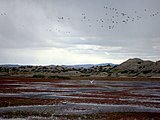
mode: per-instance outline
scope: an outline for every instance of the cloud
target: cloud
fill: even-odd
[[[117,2],[117,0],[110,1],[102,0],[99,1],[95,0],[67,0],[53,0],[25,1],[18,0],[12,1],[0,0],[0,54],[1,58],[0,63],[7,63],[42,64],[60,64],[83,63],[114,62],[120,62],[131,57],[138,57],[146,59],[157,60],[159,59],[160,43],[160,23],[159,25],[160,17],[160,0],[149,1],[151,0],[136,0],[132,1],[124,0]],[[127,14],[124,18],[121,14],[123,13]],[[128,20],[127,24],[122,21],[127,21]],[[107,9],[103,8],[107,5]],[[63,56],[68,56],[67,58]]]

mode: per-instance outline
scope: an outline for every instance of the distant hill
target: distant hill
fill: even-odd
[[[147,76],[145,77],[154,76],[160,76],[160,61],[155,62],[147,60],[148,61],[145,61],[141,59],[137,58],[132,58],[134,59],[129,59],[116,67],[112,69],[113,74],[114,73],[117,73],[117,76]]]
[[[105,66],[109,65],[113,67],[119,64],[107,63],[102,63],[100,64],[82,64],[68,65],[59,65],[58,66],[70,68],[89,68],[95,66]],[[2,64],[4,65],[0,65],[0,67],[14,67],[27,66],[33,66],[31,65],[25,65],[11,64]],[[47,67],[56,67],[57,65],[47,65]]]
[[[63,67],[74,68],[89,68],[95,66],[105,66],[109,65],[112,66],[112,67],[117,65],[118,64],[108,63],[102,63],[100,64],[86,64],[72,65],[62,65]]]
[[[0,67],[18,67],[22,65],[14,64],[3,64],[5,65],[0,65]]]

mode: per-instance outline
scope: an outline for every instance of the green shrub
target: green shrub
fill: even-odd
[[[128,70],[124,70],[120,72],[123,74],[124,73],[128,73]]]
[[[130,70],[129,73],[132,74],[136,73],[136,71],[132,70]]]
[[[55,75],[54,76],[50,76],[47,78],[52,79],[70,79],[70,77],[65,76],[61,76]]]
[[[145,74],[147,74],[153,71],[151,70],[146,70],[142,72]]]
[[[83,77],[87,77],[91,76],[87,74],[85,75],[79,75]]]
[[[33,75],[32,78],[45,78],[47,76],[40,74],[36,74],[38,75]]]

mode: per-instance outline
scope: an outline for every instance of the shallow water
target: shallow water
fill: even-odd
[[[7,86],[8,85],[15,86],[14,90],[15,89],[20,91],[16,93],[0,93],[0,97],[14,97],[29,98],[52,99],[59,99],[64,98],[67,102],[64,104],[62,103],[50,105],[39,105],[27,106],[1,107],[0,112],[26,111],[33,112],[31,111],[44,112],[50,112],[57,115],[62,114],[87,114],[105,112],[160,112],[160,82],[156,81],[143,82],[135,81],[104,81],[96,80],[92,83],[88,80],[66,80],[68,81],[62,80],[64,81],[59,81],[55,83],[53,82],[31,82],[27,83],[23,82],[19,82],[11,84],[2,84]],[[80,101],[89,99],[94,100],[99,100],[100,103],[101,100],[122,101],[124,104],[100,104],[92,102],[88,103],[82,102],[84,103],[68,102],[69,99],[75,99]],[[29,91],[31,92],[21,92],[21,90],[45,90],[45,92]],[[136,105],[136,103],[140,103],[140,105]],[[19,119],[14,119],[17,120]]]
[[[62,96],[75,94],[79,93],[83,94],[84,93],[92,93],[90,94],[97,92],[126,92],[126,90],[129,94],[140,95],[152,96],[156,98],[160,98],[160,86],[160,82],[154,81],[155,82],[150,82],[126,81],[98,81],[94,80],[93,84],[91,84],[89,80],[69,80],[65,81],[59,81],[58,83],[46,82],[39,82],[27,83],[21,82],[22,83],[4,84],[2,85],[12,85],[17,87],[15,89],[19,90],[24,89],[42,90],[46,90],[50,92],[21,92],[14,94],[16,93],[0,93],[0,97],[24,97],[31,98],[29,97],[40,98],[51,98],[60,97]],[[58,87],[55,85],[76,85],[81,85],[80,89],[79,87]],[[94,85],[93,87],[83,87],[83,85]],[[159,87],[158,89],[155,89],[155,87]],[[17,84],[18,86],[18,87],[16,86]]]

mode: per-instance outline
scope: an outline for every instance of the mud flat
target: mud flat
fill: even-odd
[[[102,80],[98,79],[83,79],[61,80],[40,79],[24,78],[18,78],[4,77],[0,79],[0,119],[9,118],[12,120],[27,119],[35,120],[36,119],[74,119],[112,119],[128,119],[132,120],[137,119],[153,119],[160,120],[160,79],[152,79],[143,80],[138,78],[130,80],[124,79],[126,80],[117,79],[117,78],[113,80],[108,78],[106,79],[102,78]]]

